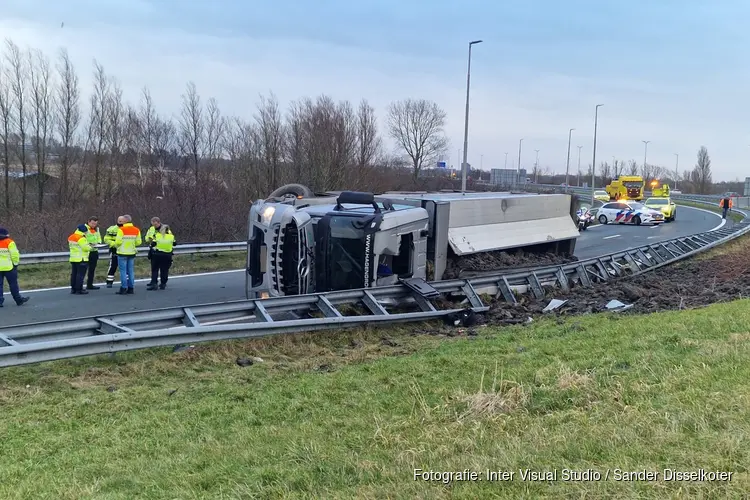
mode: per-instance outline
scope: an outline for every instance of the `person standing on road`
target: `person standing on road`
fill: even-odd
[[[123,214],[122,219],[124,223],[122,227],[119,227],[115,242],[118,258],[118,263],[121,281],[121,287],[117,294],[134,294],[134,268],[135,258],[137,254],[137,247],[142,244],[141,231],[132,224],[132,216]]]
[[[115,241],[120,227],[124,226],[124,220],[122,217],[118,217],[116,225],[113,225],[107,228],[104,238],[104,242],[109,246],[109,265],[106,280],[106,288],[112,288],[114,281],[115,274],[118,269],[118,257],[116,249]]]
[[[155,222],[152,218],[152,226],[147,233],[146,240],[150,247],[149,253],[149,257],[151,261],[151,282],[147,285],[147,290],[157,290],[157,281],[160,277],[159,289],[165,290],[168,279],[168,272],[172,264],[173,256],[174,235],[168,225],[162,223],[157,219]]]
[[[81,224],[77,228],[68,238],[69,250],[70,255],[68,260],[71,264],[71,294],[80,294],[78,295],[88,294],[88,291],[83,289],[83,286],[86,275],[91,248],[86,235],[88,228],[85,224]]]
[[[98,226],[98,217],[94,216],[90,216],[86,225],[87,230],[85,234],[91,249],[90,250],[88,262],[88,276],[86,288],[88,290],[98,290],[100,287],[94,285],[95,271],[98,262],[99,254],[98,245],[102,245],[102,238]]]
[[[720,202],[720,207],[723,208],[723,214],[721,218],[726,219],[727,214],[728,210],[732,208],[733,203],[731,197],[724,197]]]
[[[11,294],[17,305],[21,306],[29,300],[29,297],[23,297],[19,290],[17,268],[20,261],[20,253],[15,243],[9,236],[8,230],[4,228],[0,228],[0,307],[4,307],[4,284],[7,279]]]

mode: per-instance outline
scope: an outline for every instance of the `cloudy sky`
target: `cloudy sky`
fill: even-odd
[[[259,94],[273,91],[282,102],[323,93],[355,102],[366,96],[382,116],[389,101],[410,97],[434,100],[448,112],[447,133],[451,141],[450,164],[456,164],[463,141],[467,47],[469,40],[485,40],[473,49],[469,146],[469,163],[485,168],[503,167],[508,152],[508,168],[517,162],[519,139],[523,137],[522,166],[531,169],[538,148],[540,164],[560,173],[565,171],[568,131],[572,127],[571,172],[576,168],[579,144],[584,168],[591,161],[594,107],[601,102],[596,160],[643,160],[644,140],[648,140],[648,162],[674,168],[677,152],[680,170],[693,167],[699,146],[705,145],[711,155],[715,180],[750,177],[750,100],[746,97],[750,76],[747,62],[749,2],[733,1],[661,0],[647,1],[593,0],[459,1],[430,0],[360,2],[321,0],[307,2],[284,0],[268,2],[229,0],[3,0],[0,9],[0,34],[22,46],[39,48],[53,56],[60,47],[67,47],[86,87],[90,86],[92,62],[96,58],[122,85],[127,99],[137,101],[141,87],[148,86],[161,113],[176,114],[187,82],[193,80],[204,98],[215,97],[225,113],[251,117]]]

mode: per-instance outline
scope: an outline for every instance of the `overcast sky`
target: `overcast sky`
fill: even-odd
[[[469,40],[485,40],[473,49],[469,146],[469,163],[485,168],[502,168],[508,151],[508,168],[517,162],[519,139],[523,137],[522,166],[531,169],[538,148],[541,165],[564,173],[569,129],[574,128],[571,152],[571,173],[577,168],[578,146],[582,147],[582,169],[591,162],[594,106],[601,102],[596,161],[644,159],[644,140],[648,140],[648,162],[674,168],[677,152],[681,170],[694,166],[698,148],[705,144],[711,156],[715,181],[750,177],[750,101],[746,97],[750,81],[746,52],[749,40],[750,3],[737,1],[656,0],[648,2],[610,0],[524,1],[352,1],[126,0],[3,0],[0,10],[0,33],[23,47],[35,47],[52,55],[66,46],[88,92],[94,58],[122,84],[126,98],[135,102],[143,85],[148,86],[161,113],[176,114],[187,82],[193,80],[203,98],[215,97],[225,113],[251,117],[259,94],[274,91],[283,105],[297,98],[323,93],[355,103],[365,96],[377,108],[382,123],[388,102],[409,97],[434,100],[448,112],[447,133],[451,141],[449,164],[456,164],[463,141],[467,48]]]

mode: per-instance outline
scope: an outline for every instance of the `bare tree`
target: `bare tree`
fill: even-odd
[[[46,168],[49,151],[48,150],[51,128],[50,118],[53,105],[53,90],[51,84],[51,73],[49,61],[43,52],[37,50],[29,53],[29,70],[31,93],[31,122],[33,134],[33,149],[37,167],[38,187],[38,210],[43,211],[47,173]]]
[[[60,182],[58,196],[58,202],[62,205],[67,205],[69,190],[69,171],[75,160],[74,156],[75,152],[76,134],[81,120],[80,103],[80,92],[78,78],[68,54],[64,48],[59,51],[57,71],[58,81],[55,103],[55,120],[58,139],[60,143]]]
[[[10,142],[12,139],[12,116],[14,105],[10,88],[11,73],[4,67],[0,65],[0,140],[2,140],[2,160],[4,171],[4,175],[5,205],[6,211],[10,212],[11,207],[9,177],[10,179]]]
[[[712,180],[711,161],[706,147],[702,145],[697,154],[697,162],[691,173],[691,182],[697,189],[699,194],[709,194],[710,189],[712,186]]]
[[[260,96],[260,101],[255,118],[260,141],[260,145],[264,166],[267,171],[265,187],[269,192],[277,188],[279,184],[279,167],[284,153],[284,128],[276,96],[272,92],[269,97]]]
[[[180,146],[183,154],[187,156],[189,164],[193,168],[196,185],[199,183],[199,167],[203,155],[205,144],[205,121],[203,116],[203,112],[199,96],[195,85],[192,81],[187,84],[187,91],[182,97],[182,107],[180,119]]]
[[[222,154],[222,140],[225,130],[225,121],[221,114],[217,101],[213,98],[210,98],[207,103],[206,110],[205,131],[206,147],[205,156],[212,164],[218,160]]]
[[[621,173],[624,167],[624,163],[623,161],[614,159],[613,161],[612,172],[613,178],[618,178]]]
[[[642,165],[641,170],[641,176],[646,184],[648,184],[653,174],[653,166],[649,164],[646,163]]]
[[[602,180],[602,185],[608,184],[611,180],[612,166],[607,162],[601,162],[599,169]]]
[[[392,103],[389,108],[388,115],[389,131],[391,136],[411,160],[415,182],[425,164],[433,164],[439,155],[445,152],[448,147],[448,140],[444,134],[446,114],[437,104],[423,99],[418,100],[408,99],[403,101]]]
[[[370,166],[381,153],[382,144],[382,140],[379,136],[377,128],[377,120],[374,108],[370,106],[367,100],[363,99],[360,103],[357,115],[357,139],[358,143],[357,164],[360,170]]]
[[[26,107],[28,71],[26,60],[19,47],[10,40],[6,40],[6,60],[11,73],[10,85],[15,107],[15,123],[18,140],[15,154],[21,165],[22,169],[22,211],[26,210],[27,190],[27,168],[28,164],[27,149],[27,117],[28,111]]]
[[[628,163],[628,175],[634,176],[639,174],[638,173],[639,167],[636,161],[631,159]]]
[[[121,184],[123,179],[117,179],[117,172],[118,168],[122,168],[122,158],[123,154],[125,119],[122,89],[118,82],[113,80],[111,83],[111,89],[107,96],[104,108],[104,118],[106,121],[106,134],[104,144],[107,154],[107,177],[105,187],[105,198],[113,196],[115,188],[115,182],[119,181]]]
[[[106,143],[109,136],[108,106],[110,90],[110,82],[103,68],[98,62],[94,61],[94,87],[90,102],[90,117],[88,135],[88,141],[92,148],[94,174],[93,183],[95,199],[100,200],[102,189],[102,172],[105,161]]]

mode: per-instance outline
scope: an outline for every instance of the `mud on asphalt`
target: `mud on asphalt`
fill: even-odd
[[[529,317],[545,315],[576,315],[606,311],[605,305],[612,300],[617,300],[631,307],[621,313],[649,313],[658,311],[696,308],[716,303],[750,297],[750,242],[742,237],[743,242],[730,243],[734,251],[698,260],[692,259],[636,276],[620,278],[606,283],[597,283],[590,287],[574,286],[568,293],[553,287],[545,287],[545,297],[539,300],[528,294],[517,297],[518,304],[507,303],[501,298],[490,302],[490,310],[486,315],[487,324],[514,324],[527,322]],[[542,313],[552,299],[567,300],[567,302],[550,313]]]

